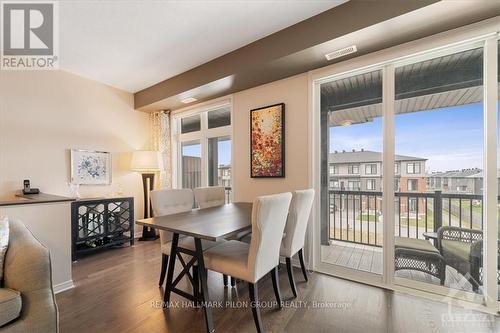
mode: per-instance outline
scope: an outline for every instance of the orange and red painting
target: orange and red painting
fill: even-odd
[[[285,177],[284,152],[285,147],[284,136],[284,115],[285,105],[282,103],[257,109],[251,110],[250,115],[251,126],[250,130],[251,134],[251,178],[262,178]]]

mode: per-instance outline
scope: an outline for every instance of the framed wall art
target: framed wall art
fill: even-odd
[[[255,109],[250,111],[250,145],[251,149],[250,156],[250,170],[251,178],[281,178],[285,177],[285,107],[284,103],[282,103]]]
[[[81,185],[109,185],[112,181],[112,173],[111,152],[91,151],[75,149],[71,149],[71,183]]]

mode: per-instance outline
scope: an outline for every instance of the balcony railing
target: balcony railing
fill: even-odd
[[[435,232],[441,225],[446,225],[483,230],[483,196],[468,194],[450,194],[437,191],[428,193],[406,192],[395,192],[395,236],[423,239],[425,232]],[[330,212],[329,217],[329,239],[338,240],[376,246],[382,246],[383,237],[382,192],[370,191],[342,190],[329,190],[329,197]]]
[[[232,188],[227,186],[223,189],[225,189],[225,203],[227,204],[232,202]]]

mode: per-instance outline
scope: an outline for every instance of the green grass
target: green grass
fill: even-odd
[[[368,221],[372,222],[376,221],[377,216],[372,214],[361,213],[363,214],[358,214],[356,217],[357,220],[361,220],[361,218],[363,222]]]
[[[353,229],[346,230],[348,229],[342,227],[342,238],[340,235],[340,229],[336,229],[334,235],[334,229],[332,226],[330,232],[330,237],[338,240],[342,240],[349,241],[371,245],[377,245],[382,246],[383,242],[383,235],[377,231],[377,238],[375,244],[375,234],[372,230],[368,233],[365,229],[362,233],[357,229],[355,233]]]
[[[434,223],[434,217],[432,212],[427,212],[427,226],[428,230],[433,229]],[[418,216],[418,226],[421,227],[425,227],[425,214],[424,216],[423,214]],[[409,222],[409,226],[412,227],[416,227],[417,225],[417,219],[414,217],[410,216]],[[401,219],[401,226],[407,226],[408,224],[408,218],[402,214]],[[398,227],[398,221],[396,218],[395,224],[396,222],[396,227]]]

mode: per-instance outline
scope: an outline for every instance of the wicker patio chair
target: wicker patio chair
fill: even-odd
[[[454,268],[460,273],[468,279],[472,286],[473,291],[477,291],[482,282],[482,266],[483,231],[450,226],[443,226],[438,229],[438,248],[445,260],[446,264]],[[500,240],[497,247],[500,254]],[[500,271],[500,258],[497,265]],[[499,273],[496,278],[500,278]]]
[[[411,270],[418,271],[429,274],[439,279],[442,286],[445,282],[445,263],[444,259],[440,253],[429,241],[395,236],[395,271],[404,270]]]

